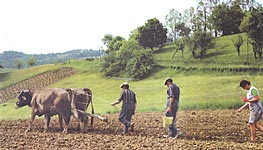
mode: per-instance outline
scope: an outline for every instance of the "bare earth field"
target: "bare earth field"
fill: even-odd
[[[54,117],[52,118],[49,132],[43,132],[43,119],[41,118],[35,120],[32,132],[25,132],[29,120],[5,121],[0,121],[0,149],[85,149],[114,149],[118,150],[125,149],[178,149],[186,150],[201,149],[238,149],[263,149],[263,133],[257,131],[257,136],[258,138],[256,143],[249,143],[249,130],[247,126],[248,114],[247,109],[240,113],[237,113],[233,110],[192,110],[190,111],[179,111],[178,114],[177,126],[183,132],[182,137],[178,139],[170,138],[163,138],[162,135],[167,133],[167,129],[162,127],[162,113],[158,112],[148,113],[138,113],[133,116],[133,120],[135,124],[134,132],[130,132],[129,135],[122,135],[122,126],[118,128],[119,124],[118,119],[118,114],[111,114],[105,115],[110,119],[108,124],[99,120],[95,120],[94,127],[89,129],[86,133],[82,133],[76,129],[77,123],[73,117],[71,120],[68,134],[64,134],[59,131],[59,126],[58,119]]]

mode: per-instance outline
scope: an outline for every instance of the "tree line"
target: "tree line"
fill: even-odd
[[[160,49],[168,43],[175,43],[176,47],[175,51],[172,57],[178,52],[181,51],[182,55],[187,44],[192,54],[193,59],[202,59],[206,57],[207,50],[215,46],[213,39],[219,36],[223,36],[241,33],[246,33],[249,38],[249,42],[253,46],[253,50],[255,59],[262,59],[263,35],[263,7],[254,0],[197,0],[198,4],[196,8],[191,7],[182,13],[174,9],[170,9],[169,13],[165,17],[165,23],[164,25],[156,18],[149,19],[145,24],[133,30],[127,40],[120,36],[114,36],[110,34],[105,35],[102,40],[107,47],[105,55],[103,58],[102,72],[107,76],[131,77],[135,79],[142,79],[148,74],[153,67],[154,63],[152,54],[154,48]],[[238,56],[240,54],[240,48],[244,41],[240,35],[237,39],[232,39],[232,43],[236,48]]]
[[[25,54],[21,52],[11,51],[5,51],[2,53],[0,53],[0,68],[16,68],[21,69],[19,68],[31,67],[37,65],[47,64],[58,63],[63,63],[71,59],[85,59],[102,57],[104,50],[99,50],[75,49],[77,50],[73,50],[61,53],[38,54]]]

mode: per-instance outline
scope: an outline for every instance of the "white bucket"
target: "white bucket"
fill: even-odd
[[[168,117],[164,116],[162,117],[163,119],[163,127],[171,127],[173,123],[173,117]]]

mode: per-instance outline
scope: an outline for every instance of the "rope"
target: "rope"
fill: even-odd
[[[104,99],[94,96],[87,94],[85,95],[92,96],[94,98],[95,98],[107,104],[112,104],[110,102]],[[120,111],[121,107],[114,105],[114,107],[116,111]],[[84,104],[88,104],[89,103],[77,102],[76,103]]]
[[[92,96],[92,97],[97,99],[107,104],[112,104],[110,102],[101,98],[87,94],[88,96]],[[116,111],[119,111],[121,108],[120,107],[115,105],[114,107]]]
[[[101,98],[97,97],[87,94],[85,95],[92,96],[94,98],[95,98],[107,104],[111,104],[111,103]],[[114,106],[115,110],[118,112],[119,112],[121,108],[115,105]],[[77,102],[75,103],[84,104],[89,104],[90,102],[87,103],[83,102]]]

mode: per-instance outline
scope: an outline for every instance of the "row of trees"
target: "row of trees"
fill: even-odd
[[[263,25],[262,21],[263,19],[262,10],[262,6],[254,0],[199,0],[196,10],[194,8],[190,8],[181,13],[176,10],[171,9],[169,13],[166,17],[166,26],[168,30],[168,41],[173,42],[179,42],[180,47],[176,49],[175,53],[187,44],[189,45],[191,51],[192,49],[193,58],[204,58],[204,54],[206,53],[206,49],[213,47],[213,43],[209,44],[204,44],[208,46],[207,48],[198,44],[199,43],[212,41],[211,38],[216,37],[220,34],[223,36],[227,35],[240,33],[244,32],[248,33],[250,39],[249,43],[253,45],[253,51],[256,59],[258,58],[262,59],[262,47],[263,37],[262,39]],[[232,43],[237,47],[238,56],[240,52],[240,46],[244,43],[238,39]],[[199,49],[200,53],[197,57],[196,53],[197,49]],[[197,37],[200,40],[196,40]],[[206,38],[202,40],[205,36]]]
[[[14,65],[17,66],[15,67],[19,69],[26,64],[28,67],[34,67],[32,66],[36,65],[37,62],[35,58],[33,57],[29,58],[29,59],[24,61],[20,59],[16,59],[14,63]]]
[[[13,51],[5,51],[2,53],[0,53],[0,64],[5,68],[18,68],[18,66],[22,66],[20,67],[22,68],[34,65],[52,64],[63,63],[69,61],[67,60],[76,59],[81,59],[98,58],[102,57],[104,55],[104,51],[101,49],[97,50],[87,49],[74,49],[76,50],[72,50],[61,53],[57,53],[39,54],[25,54],[21,52]],[[35,60],[33,61],[37,64],[29,64],[28,60],[32,61],[33,57]]]
[[[205,58],[207,50],[214,47],[213,38],[217,37],[220,33],[222,36],[244,32],[248,34],[250,41],[253,46],[253,50],[256,58],[262,58],[263,36],[263,12],[262,5],[260,5],[253,0],[229,0],[225,1],[219,0],[200,0],[196,9],[190,8],[181,13],[172,8],[165,18],[166,22],[165,27],[157,18],[150,19],[143,25],[132,31],[132,32],[128,40],[126,40],[122,37],[118,36],[113,36],[109,34],[105,35],[102,40],[107,47],[106,54],[104,57],[103,66],[102,70],[106,76],[114,76],[131,77],[137,79],[143,78],[151,70],[153,63],[152,53],[154,48],[160,49],[168,42],[175,42],[177,47],[173,56],[179,51],[183,52],[186,46],[187,45],[191,51],[194,59],[198,58],[201,59]],[[239,37],[239,39],[231,41],[237,47],[238,56],[240,53],[240,48],[243,43],[243,39]]]
[[[21,69],[22,66],[27,65],[29,67],[34,67],[32,66],[36,65],[37,61],[36,58],[33,57],[29,58],[30,59],[24,61],[20,59],[15,59],[14,64],[16,68]],[[2,64],[0,64],[0,68],[4,69],[2,68],[4,68]]]

